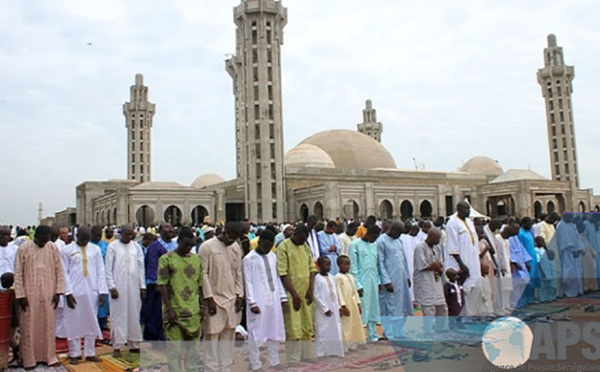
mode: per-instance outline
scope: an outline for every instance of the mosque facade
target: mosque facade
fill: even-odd
[[[571,106],[573,67],[565,65],[562,48],[557,45],[555,35],[548,36],[548,46],[544,51],[544,65],[537,74],[546,108],[552,179],[548,179],[530,170],[520,169],[504,169],[494,160],[484,156],[473,157],[455,172],[398,169],[392,156],[381,143],[383,124],[378,122],[372,101],[366,100],[362,121],[355,130],[337,129],[312,134],[286,153],[283,148],[283,114],[281,94],[281,48],[283,44],[283,29],[287,22],[287,10],[279,0],[243,0],[233,11],[236,28],[236,54],[225,61],[225,69],[232,78],[235,104],[236,178],[228,181],[215,174],[200,175],[189,187],[173,182],[152,182],[151,177],[151,129],[155,106],[148,99],[148,89],[139,73],[130,89],[132,99],[123,106],[128,134],[128,179],[81,183],[76,189],[78,224],[134,224],[146,226],[164,221],[179,224],[199,223],[207,216],[220,220],[238,220],[245,218],[258,222],[305,220],[312,213],[323,219],[361,219],[371,214],[381,218],[429,218],[452,215],[458,201],[468,199],[475,209],[489,216],[538,216],[551,212],[600,210],[600,196],[594,196],[591,189],[579,189],[576,148]]]

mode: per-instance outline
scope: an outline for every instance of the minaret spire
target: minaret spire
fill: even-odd
[[[366,101],[365,108],[363,111],[363,123],[357,124],[357,128],[358,132],[367,135],[372,138],[381,143],[381,134],[383,130],[383,127],[381,123],[377,122],[376,111],[373,107],[372,101],[369,99]]]
[[[544,50],[544,67],[537,71],[537,80],[541,87],[546,106],[548,137],[550,152],[550,161],[552,165],[552,180],[566,181],[572,184],[572,189],[577,189],[579,185],[575,135],[572,108],[572,82],[575,76],[574,67],[564,64],[563,48],[557,45],[556,35],[550,34],[547,38],[548,45]]]
[[[126,126],[128,134],[127,152],[128,176],[128,180],[135,180],[141,182],[147,182],[151,181],[151,130],[153,123],[153,117],[155,113],[155,104],[148,102],[148,87],[143,84],[143,75],[138,73],[135,77],[135,84],[130,87],[130,102],[126,102],[123,106],[123,113],[126,119]]]
[[[268,0],[245,0],[234,8],[234,21],[236,25],[236,55],[226,60],[226,69],[233,79],[236,110],[236,133],[237,177],[243,180],[245,191],[245,215],[255,222],[263,222],[287,220],[285,204],[286,199],[283,178],[283,133],[280,53],[283,42],[283,29],[287,22],[287,10],[280,1]]]

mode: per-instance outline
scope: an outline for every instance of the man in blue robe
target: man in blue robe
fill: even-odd
[[[162,300],[160,292],[156,287],[158,272],[159,260],[162,255],[172,251],[177,248],[177,242],[172,240],[174,233],[173,226],[169,223],[160,224],[159,230],[160,238],[152,243],[148,248],[145,258],[146,291],[146,298],[142,301],[141,317],[144,323],[143,338],[147,341],[161,341],[165,340],[163,329],[162,306]]]
[[[383,288],[379,295],[381,321],[386,337],[391,340],[404,336],[404,325],[407,319],[406,316],[413,314],[413,308],[409,288],[411,284],[408,267],[403,245],[399,238],[404,229],[404,224],[401,222],[393,222],[388,231],[377,239],[378,257],[378,261],[380,276],[380,281]]]
[[[334,221],[329,221],[326,226],[324,230],[318,232],[317,234],[318,242],[319,246],[320,256],[326,256],[330,259],[331,263],[331,267],[330,272],[331,275],[336,275],[339,271],[337,263],[337,257],[341,254],[342,246],[340,242],[335,233],[337,229],[337,223]]]
[[[583,242],[581,240],[576,226],[574,222],[574,215],[569,212],[565,212],[561,220],[557,226],[555,235],[561,259],[561,284],[559,298],[563,295],[567,297],[575,297],[583,294],[583,280],[582,282],[583,273],[582,254],[584,250]]]
[[[380,309],[378,295],[380,281],[380,277],[378,265],[378,251],[376,241],[380,234],[380,230],[378,226],[374,224],[369,226],[366,234],[352,242],[349,247],[349,255],[351,262],[350,272],[355,280],[356,288],[361,298],[362,322],[367,326],[367,342],[373,342],[378,340],[378,336],[376,327],[380,320]]]
[[[600,288],[600,229],[599,231],[600,223],[600,213],[591,213],[587,218],[584,223],[586,228],[585,233],[586,237],[592,246],[592,247],[597,254],[595,260],[596,258],[596,275],[598,283],[598,287]]]
[[[534,237],[532,231],[533,223],[532,219],[528,217],[524,217],[521,221],[521,226],[518,234],[518,238],[530,257],[532,258],[528,268],[530,280],[521,298],[521,304],[524,305],[534,303],[536,299],[536,288],[541,287],[541,280],[538,265],[537,255],[535,249]]]
[[[504,227],[511,229],[512,236],[508,239],[510,248],[510,253],[511,267],[513,282],[513,290],[510,297],[510,304],[511,308],[518,308],[524,306],[522,296],[530,280],[529,270],[529,266],[533,258],[529,254],[517,236],[521,227],[517,223]]]

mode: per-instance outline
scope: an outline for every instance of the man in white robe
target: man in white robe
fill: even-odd
[[[338,239],[342,246],[341,255],[348,255],[348,250],[351,243],[356,239],[355,235],[359,225],[355,222],[350,222],[346,228],[345,232],[339,235]]]
[[[14,264],[17,250],[17,246],[10,242],[9,242],[11,235],[11,230],[9,226],[0,226],[0,275],[8,272],[10,273],[14,273]]]
[[[279,356],[279,343],[284,342],[286,337],[282,307],[288,306],[288,297],[277,272],[277,256],[271,251],[275,238],[274,233],[269,230],[264,230],[260,235],[257,248],[243,258],[243,269],[246,299],[246,303],[250,365],[252,370],[260,370],[262,366],[259,348],[266,344],[268,352],[269,365],[271,369],[275,368],[280,365]]]
[[[446,269],[451,268],[457,271],[462,277],[466,279],[463,285],[465,296],[465,305],[463,309],[464,315],[469,316],[477,316],[477,311],[476,307],[479,300],[482,279],[479,255],[478,238],[473,222],[468,218],[470,214],[470,205],[467,201],[462,201],[457,204],[457,213],[450,218],[446,227],[447,235],[445,257]]]
[[[407,263],[409,274],[409,278],[412,280],[414,273],[414,252],[416,247],[416,243],[415,238],[420,231],[420,228],[415,224],[405,224],[405,231],[406,233],[401,235],[400,239],[402,242]],[[415,299],[413,286],[410,286],[409,291],[410,291],[411,301],[414,303]]]
[[[67,338],[66,331],[64,325],[64,313],[65,301],[64,296],[61,296],[57,307],[55,313],[55,334],[57,338]],[[68,229],[64,227],[60,227],[57,225],[52,225],[51,228],[51,234],[50,238],[53,243],[57,246],[62,256],[62,252],[66,246],[65,240],[60,238],[68,238]]]
[[[139,352],[139,344],[142,339],[140,320],[141,303],[146,293],[145,281],[144,258],[141,247],[134,241],[134,231],[131,226],[125,225],[121,228],[121,240],[114,241],[108,246],[106,256],[106,279],[110,294],[109,302],[111,318],[111,339],[114,350],[113,355],[116,359],[121,356],[120,349],[127,343],[131,352]]]
[[[95,356],[95,338],[103,338],[96,316],[99,304],[104,300],[103,294],[108,294],[104,265],[100,248],[89,242],[91,234],[91,229],[85,226],[78,229],[77,241],[70,244],[62,250],[61,256],[65,273],[65,292],[67,305],[64,309],[64,325],[68,340],[70,363],[76,365],[81,357],[81,339],[84,338],[84,356],[87,361],[97,362],[101,360]]]

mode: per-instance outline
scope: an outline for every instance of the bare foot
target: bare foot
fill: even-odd
[[[101,362],[101,359],[96,356],[90,356],[85,358],[86,361],[91,362],[97,363]]]
[[[120,350],[115,349],[113,352],[113,355],[111,355],[115,358],[121,358],[122,356]]]

